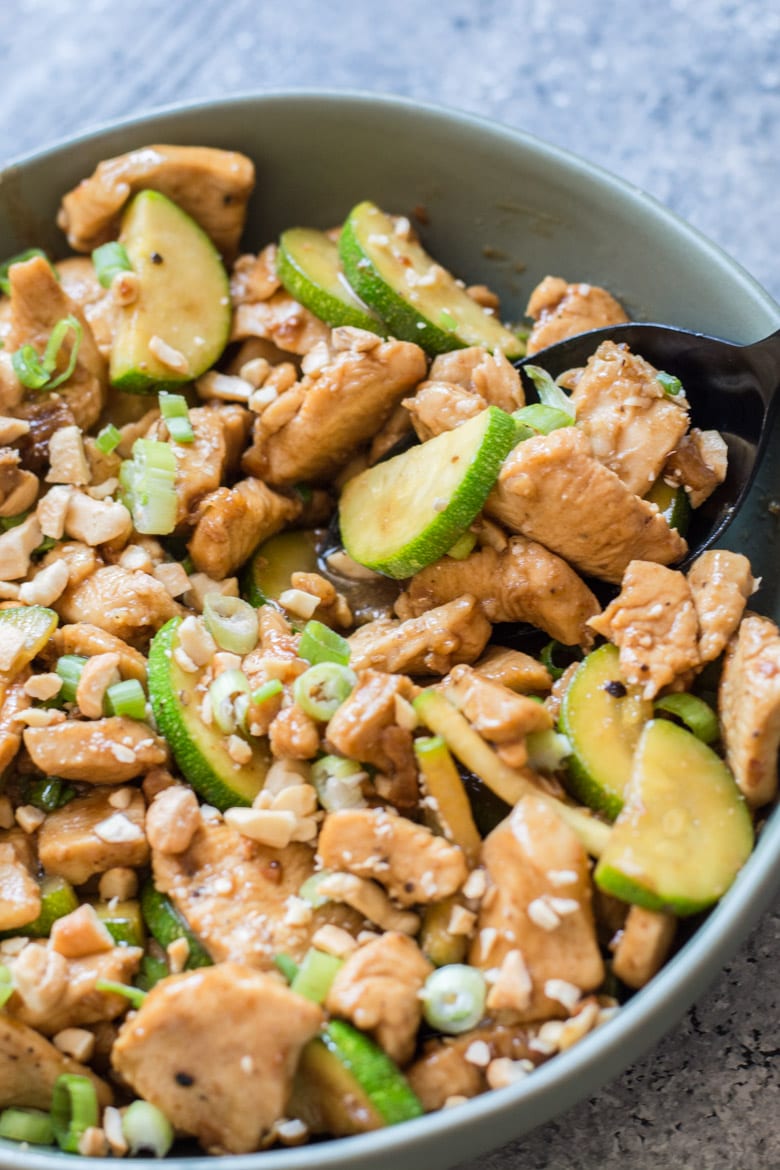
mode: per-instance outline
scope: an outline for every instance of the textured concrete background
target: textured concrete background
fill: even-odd
[[[440,0],[436,3],[407,0],[283,0],[2,0],[0,7],[0,162],[97,123],[176,101],[245,91],[303,87],[357,88],[393,93],[455,106],[523,128],[599,163],[657,196],[734,256],[780,300],[780,8],[770,0],[526,0]],[[776,973],[780,947],[780,916],[769,914],[709,992],[671,1035],[610,1087],[515,1144],[470,1163],[468,1170],[671,1170],[777,1170],[780,1166],[777,1059],[780,1048]]]

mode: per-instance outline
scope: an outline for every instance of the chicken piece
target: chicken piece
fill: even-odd
[[[362,626],[348,638],[351,648],[350,665],[357,670],[372,668],[393,673],[418,675],[445,674],[456,663],[474,661],[484,649],[490,637],[492,628],[475,597],[464,595],[407,620],[380,619]]]
[[[592,638],[585,622],[600,610],[597,599],[569,565],[541,544],[521,536],[512,537],[502,553],[488,546],[475,551],[463,560],[444,557],[417,573],[396,603],[396,610],[402,618],[421,615],[466,593],[476,598],[490,622],[527,621],[545,631],[550,637],[568,645],[578,644],[589,645]]]
[[[386,422],[373,437],[368,454],[368,463],[371,467],[390,453],[393,448],[410,434],[412,429],[412,424],[409,414],[402,403],[395,409]]]
[[[115,652],[119,657],[119,670],[124,679],[136,679],[145,686],[147,679],[146,657],[137,650],[129,646],[120,639],[97,626],[83,622],[59,627],[52,635],[41,655],[45,662],[53,667],[59,657],[63,655],[76,655],[88,657]]]
[[[398,698],[408,701],[415,696],[414,686],[407,677],[365,668],[359,672],[357,685],[328,722],[326,731],[328,748],[348,758],[375,766],[390,783],[379,783],[383,796],[399,808],[410,809],[415,806],[418,798],[417,768],[412,745],[412,734],[408,727],[399,725],[397,712]]]
[[[484,679],[473,669],[466,665],[455,666],[439,687],[449,701],[460,710],[479,733],[494,744],[513,748],[512,764],[521,768],[528,760],[524,744],[525,738],[529,733],[552,728],[552,717],[543,705],[526,696],[517,694],[501,684]]]
[[[35,878],[35,858],[31,845],[23,832],[14,830],[0,832],[0,931],[11,931],[33,922],[40,915],[41,905],[40,889]]]
[[[458,890],[467,877],[468,871],[463,851],[426,828],[387,810],[379,808],[343,810],[326,815],[319,839],[318,850],[323,866],[328,869],[341,870],[378,881],[400,905],[425,904],[441,900]]]
[[[443,382],[426,381],[420,385],[413,397],[404,399],[402,405],[411,417],[412,424],[419,439],[423,442],[444,432],[454,429],[471,418],[481,413],[487,405],[482,398],[463,389]]]
[[[264,846],[243,836],[224,823],[204,822],[194,835],[187,851],[174,855],[152,850],[154,880],[158,889],[169,896],[216,963],[239,962],[264,970],[274,970],[274,956],[282,952],[300,962],[317,927],[331,922],[357,932],[363,919],[345,906],[327,904],[309,914],[301,912],[296,899],[301,886],[314,872],[314,853],[306,844],[292,843],[282,850]]]
[[[91,258],[80,256],[73,256],[57,262],[55,266],[64,291],[81,310],[90,326],[98,350],[105,359],[109,360],[118,312],[118,307],[110,289],[103,288],[99,281],[96,270]]]
[[[726,478],[728,463],[728,447],[719,432],[714,430],[702,431],[693,427],[680,441],[676,449],[670,455],[663,469],[664,479],[685,487],[692,508],[698,508]]]
[[[492,353],[480,347],[467,347],[439,355],[433,361],[429,375],[430,381],[436,383],[448,383],[478,397],[484,405],[495,405],[509,413],[525,405],[525,397],[519,373],[499,349]]]
[[[612,968],[615,975],[630,988],[638,989],[646,985],[658,971],[666,960],[674,938],[677,921],[673,915],[646,909],[637,905],[632,905],[622,928],[613,947],[613,959]]]
[[[18,753],[22,740],[22,727],[17,716],[32,705],[31,699],[24,688],[27,680],[30,676],[30,671],[26,670],[10,684],[0,674],[0,774],[6,770]]]
[[[571,399],[576,411],[577,426],[588,436],[594,456],[617,475],[630,491],[640,496],[646,495],[660,474],[669,455],[678,445],[688,428],[688,402],[683,393],[673,396],[667,395],[658,379],[658,370],[625,347],[606,340],[598,348],[578,375]]]
[[[580,333],[593,329],[626,322],[628,318],[619,303],[601,287],[583,283],[570,284],[560,277],[547,276],[534,288],[525,311],[535,322],[527,343],[527,354],[531,355],[548,346]]]
[[[46,259],[40,256],[12,265],[9,271],[11,294],[11,327],[7,341],[8,350],[14,351],[29,343],[42,355],[54,327],[64,318],[71,315],[78,320],[82,330],[80,342],[75,341],[73,329],[69,330],[59,351],[57,366],[58,375],[66,369],[74,345],[78,344],[77,359],[73,372],[66,382],[57,387],[58,400],[71,414],[73,422],[85,431],[97,422],[106,400],[108,384],[107,363],[99,351],[89,325],[82,311],[66,294]],[[33,400],[33,407],[40,406],[39,391],[32,391],[38,401]],[[26,411],[20,407],[16,413],[27,418]]]
[[[603,612],[588,622],[592,628],[619,647],[619,663],[621,676],[626,683],[641,688],[644,699],[653,699],[663,688],[701,665],[698,647],[698,619],[691,590],[683,574],[651,562],[637,560],[630,563],[624,575],[620,593]]]
[[[139,570],[130,570],[116,564],[100,567],[78,585],[70,584],[55,605],[60,615],[67,623],[88,623],[98,627],[136,648],[145,647],[153,634],[167,621],[181,611],[160,580],[150,574]]]
[[[474,671],[483,678],[502,685],[520,693],[546,692],[550,690],[553,680],[546,666],[535,658],[523,652],[493,644],[474,664]]]
[[[231,489],[221,486],[202,500],[198,509],[195,529],[188,550],[197,569],[218,580],[231,575],[244,563],[259,544],[280,530],[299,515],[301,508],[300,502],[274,492],[258,479],[250,477],[239,482]]]
[[[130,196],[143,189],[153,189],[169,197],[201,225],[228,262],[235,256],[244,224],[247,203],[254,186],[254,167],[250,159],[239,153],[203,147],[155,145],[138,149],[117,157],[101,161],[92,175],[64,196],[57,220],[59,227],[66,233],[70,247],[79,252],[89,252],[118,235],[120,215]]]
[[[84,1065],[63,1054],[37,1031],[5,1013],[0,1013],[0,1108],[14,1107],[39,1109],[46,1112],[50,1110],[54,1084],[62,1074],[72,1074],[88,1078],[95,1088],[101,1109],[113,1103],[113,1094],[109,1085]]]
[[[719,715],[727,762],[749,805],[753,808],[761,807],[774,798],[778,784],[777,762],[780,743],[780,632],[773,621],[756,614],[748,614],[742,621],[738,631],[726,650],[718,697]]]
[[[231,342],[257,338],[268,342],[284,354],[306,355],[319,344],[327,342],[330,332],[329,327],[292,297],[285,289],[280,289],[269,297],[261,301],[239,304],[235,310],[230,338]]]
[[[19,452],[9,447],[0,447],[0,517],[12,517],[28,511],[34,506],[38,493],[38,480],[34,474],[21,468]]]
[[[69,589],[74,590],[104,564],[95,549],[79,541],[66,541],[59,544],[44,556],[40,563],[41,568],[45,568],[59,560],[64,560],[68,567],[69,578],[68,579]]]
[[[565,427],[546,435],[535,436],[519,444],[504,462],[499,478],[486,503],[486,513],[513,531],[539,541],[585,575],[619,583],[629,561],[639,559],[668,564],[683,558],[688,544],[667,522],[654,506],[631,493],[614,473],[594,458],[587,435],[577,427]]]
[[[38,841],[39,859],[46,873],[63,877],[74,885],[81,886],[94,876],[116,867],[136,868],[148,864],[149,849],[144,832],[145,803],[141,792],[135,789],[125,789],[129,802],[125,808],[117,808],[111,801],[120,789],[113,787],[99,789],[74,798],[62,807],[48,814],[39,832]]]
[[[89,721],[70,720],[45,727],[28,727],[23,734],[25,746],[34,764],[46,775],[98,785],[123,783],[167,762],[168,752],[166,742],[154,733],[146,723],[123,717],[108,717]]]
[[[224,474],[231,481],[239,476],[241,458],[249,440],[255,415],[245,407],[237,403],[225,403],[208,403],[205,409],[210,415],[216,415],[222,426],[225,441],[226,455]]]
[[[257,1149],[263,1137],[283,1115],[302,1046],[316,1034],[324,1018],[319,1006],[292,992],[274,977],[233,962],[169,977],[153,988],[141,1007],[123,1026],[112,1052],[112,1065],[135,1093],[160,1108],[176,1130],[195,1137],[208,1153],[247,1153]]]
[[[362,338],[353,338],[350,348],[329,349],[329,360],[313,370],[266,409],[255,424],[254,443],[244,456],[243,469],[276,485],[287,485],[302,481],[324,482],[347,462],[357,446],[368,441],[389,418],[400,401],[426,375],[425,353],[415,344],[392,340],[384,341],[361,330],[352,330]],[[370,348],[361,348],[369,335],[372,339]]]
[[[14,406],[6,406],[6,411],[24,420],[28,425],[29,431],[18,439],[16,445],[21,455],[23,467],[43,478],[49,466],[49,443],[52,435],[61,428],[75,424],[74,415],[64,399],[53,395],[20,401],[21,387],[17,381],[17,387],[20,393],[16,396]]]
[[[371,1033],[379,1044],[395,1062],[403,1066],[412,1057],[422,1014],[421,989],[434,968],[410,936],[397,932],[389,932],[351,952],[337,973],[324,1004],[330,1013],[348,1019],[360,1029]]]
[[[238,257],[233,266],[230,279],[231,300],[234,307],[247,303],[252,304],[267,300],[282,287],[276,271],[277,244],[270,244],[256,255],[244,254]]]
[[[227,459],[227,447],[223,422],[218,410],[199,407],[188,410],[194,437],[193,443],[171,443],[176,460],[176,478],[175,485],[177,498],[176,526],[191,522],[191,516],[201,499],[220,487],[225,471]],[[153,422],[147,433],[148,439],[159,439],[168,436],[164,421],[160,418]]]
[[[702,664],[713,661],[721,654],[740,623],[747,600],[756,589],[757,583],[753,577],[749,560],[741,554],[716,549],[706,551],[698,557],[689,570],[687,577],[697,615],[699,628],[699,657]]]
[[[312,719],[297,703],[293,703],[279,712],[272,721],[268,729],[269,742],[273,755],[280,759],[294,759],[305,760],[312,759],[319,753],[321,724]]]
[[[537,1028],[500,1025],[491,1025],[474,1029],[458,1036],[432,1039],[425,1043],[421,1056],[404,1073],[427,1113],[443,1108],[448,1098],[455,1096],[473,1097],[487,1090],[488,1084],[485,1075],[485,1065],[472,1063],[466,1056],[473,1045],[486,1045],[490,1061],[503,1058],[514,1061],[525,1060],[537,1066],[547,1058],[531,1045]]]

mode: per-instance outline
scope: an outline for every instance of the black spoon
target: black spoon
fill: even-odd
[[[606,340],[627,344],[631,351],[642,356],[655,367],[680,378],[691,406],[691,424],[703,430],[719,430],[728,445],[728,472],[725,482],[692,515],[687,537],[690,551],[679,567],[685,568],[705,549],[719,540],[746,499],[766,449],[780,388],[780,330],[761,340],[744,346],[666,325],[630,323],[584,332],[514,363],[520,369],[529,364],[539,365],[555,378],[568,369],[585,365],[600,343]],[[526,374],[526,387],[533,388]]]

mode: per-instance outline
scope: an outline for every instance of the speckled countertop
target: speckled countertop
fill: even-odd
[[[0,162],[94,124],[171,102],[247,91],[298,87],[355,88],[394,93],[466,109],[536,133],[612,170],[658,197],[738,259],[778,300],[780,289],[780,8],[770,0],[447,0],[439,2],[327,0],[81,0],[3,0],[0,10]],[[560,1118],[511,1145],[468,1164],[470,1170],[719,1170],[775,1170],[780,1167],[777,1058],[780,1042],[776,971],[780,954],[780,915],[768,913],[729,967],[671,1035],[619,1079]]]

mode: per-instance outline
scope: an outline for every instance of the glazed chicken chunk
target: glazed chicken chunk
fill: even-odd
[[[527,354],[533,354],[546,347],[582,332],[615,324],[627,322],[628,318],[620,304],[604,289],[594,285],[582,283],[570,284],[560,277],[547,276],[533,291],[525,311],[535,322],[527,343]]]
[[[780,744],[780,634],[774,622],[755,614],[749,614],[743,620],[736,635],[727,648],[719,692],[718,701],[727,761],[743,794],[751,807],[760,807],[772,800],[777,791],[777,761]]]

